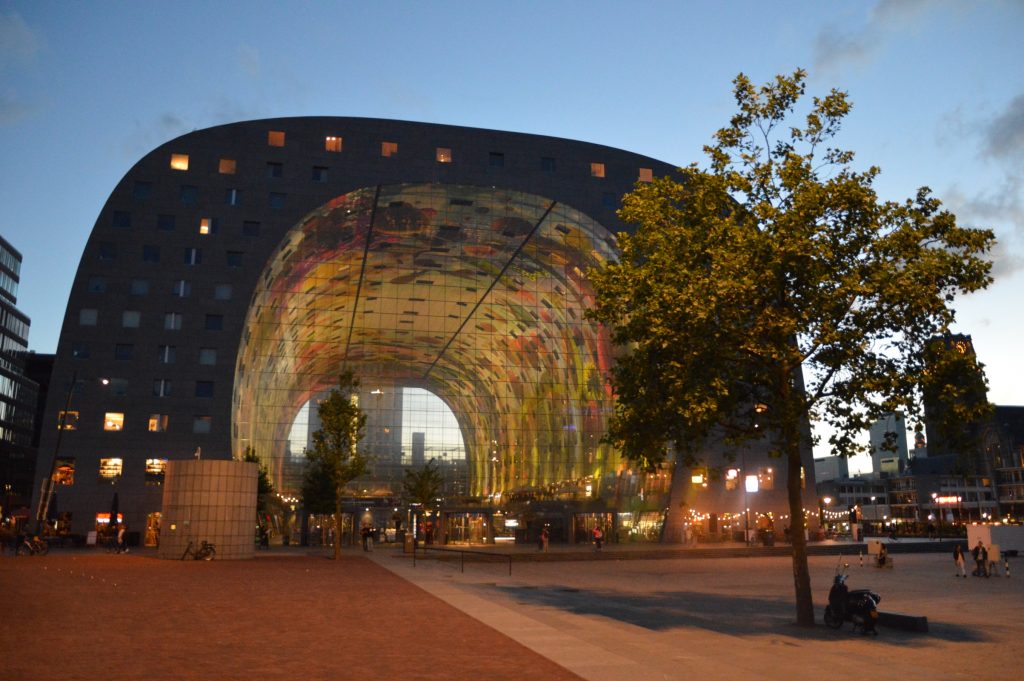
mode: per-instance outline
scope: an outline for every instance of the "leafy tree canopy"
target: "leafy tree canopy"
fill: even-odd
[[[443,486],[443,477],[437,468],[436,462],[432,460],[420,469],[405,469],[404,478],[402,483],[403,495],[409,503],[418,504],[427,507],[434,504]]]

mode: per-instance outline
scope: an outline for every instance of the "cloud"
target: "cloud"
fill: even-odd
[[[871,9],[866,23],[860,28],[850,28],[848,24],[841,25],[831,24],[821,29],[815,41],[814,50],[814,72],[834,71],[848,64],[865,64],[874,60],[892,38],[917,25],[919,16],[947,3],[928,0],[881,0]]]
[[[38,33],[29,27],[15,11],[7,13],[0,13],[0,67],[17,62],[25,63],[32,61],[42,48],[42,40]]]
[[[1017,245],[1024,237],[1024,172],[1010,172],[1004,175],[1000,184],[989,190],[969,196],[963,193],[957,186],[946,192],[945,203],[958,217],[958,222],[965,225],[992,228],[997,234],[999,240],[991,255],[993,262],[993,275],[999,278],[1005,278],[1024,269],[1024,257],[1013,251],[1020,249]]]
[[[18,122],[26,117],[33,109],[33,107],[20,100],[16,93],[12,91],[0,92],[0,125],[11,125]]]
[[[1024,93],[1015,97],[1003,112],[990,121],[983,131],[985,146],[982,152],[993,158],[1006,161],[1024,166]]]
[[[238,58],[240,67],[246,74],[255,79],[261,78],[261,69],[260,54],[258,50],[250,45],[244,44],[238,48]]]

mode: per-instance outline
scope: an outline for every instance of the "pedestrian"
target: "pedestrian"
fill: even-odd
[[[550,537],[548,528],[545,526],[542,530],[540,535],[541,539],[541,551],[545,552],[548,550],[549,542]]]
[[[988,576],[987,572],[988,552],[980,538],[977,544],[972,551],[972,556],[975,561],[976,566],[972,574],[977,577]]]
[[[961,545],[958,544],[954,546],[953,556],[958,573],[953,574],[956,577],[961,577],[966,578],[964,554]]]
[[[126,544],[126,523],[120,523],[116,539],[116,553],[128,553],[128,548]]]
[[[368,525],[363,525],[360,530],[362,547],[364,551],[369,551],[370,531]]]
[[[595,526],[592,533],[593,541],[595,547],[595,551],[601,551],[602,547],[603,539],[603,533],[600,526]]]

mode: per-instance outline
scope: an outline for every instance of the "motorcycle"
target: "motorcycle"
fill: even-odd
[[[824,615],[825,624],[834,629],[840,628],[845,621],[853,622],[853,628],[855,632],[859,629],[865,634],[877,635],[876,625],[878,618],[877,606],[881,599],[880,595],[868,589],[850,590],[846,585],[848,563],[844,564],[842,570],[837,569],[829,595]]]

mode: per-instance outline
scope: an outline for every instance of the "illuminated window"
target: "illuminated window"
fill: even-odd
[[[159,485],[163,484],[168,460],[165,458],[148,458],[145,462],[145,483],[148,485]]]
[[[187,171],[189,167],[189,156],[186,154],[171,154],[170,167],[175,170],[183,171]]]
[[[88,308],[80,309],[79,320],[79,324],[83,326],[94,326],[97,324],[98,316],[98,312],[96,309]]]
[[[649,168],[641,168],[640,167],[638,181],[648,183],[653,181],[653,170]]]
[[[155,379],[153,386],[153,395],[157,397],[169,397],[171,394],[171,381],[167,379]]]
[[[745,490],[751,493],[755,493],[759,491],[759,477],[756,475],[747,475],[745,479]]]
[[[726,486],[726,490],[728,491],[737,489],[739,483],[740,475],[739,469],[732,468],[726,470],[725,478]]]
[[[170,312],[165,314],[164,330],[180,330],[182,326],[182,315],[179,313]]]
[[[193,426],[193,433],[202,434],[210,433],[212,425],[212,417],[205,415],[198,415],[194,417]]]
[[[99,477],[100,481],[116,482],[121,477],[123,469],[123,458],[101,458],[99,466]]]
[[[58,421],[57,425],[58,429],[69,430],[76,430],[79,419],[79,411],[60,411],[58,414]]]
[[[122,314],[122,327],[127,328],[138,328],[140,325],[141,314],[139,311],[131,310],[125,310]]]
[[[150,414],[148,422],[148,432],[164,432],[167,430],[169,422],[169,415],[165,414]]]
[[[268,145],[274,147],[285,147],[285,132],[281,131],[268,131]]]
[[[605,177],[605,165],[602,163],[590,163],[590,173],[592,177],[603,178]]]
[[[75,457],[63,457],[56,459],[53,477],[52,478],[53,482],[58,485],[74,485]]]
[[[329,152],[341,152],[343,147],[343,138],[336,136],[327,136],[325,139],[325,150]]]
[[[104,431],[119,431],[123,430],[124,420],[124,413],[106,412],[104,419]]]
[[[199,364],[202,365],[210,365],[208,366],[216,365],[217,356],[217,352],[216,348],[201,348],[199,352]]]
[[[382,142],[381,147],[381,155],[384,157],[390,157],[396,155],[398,152],[398,144],[394,142]]]
[[[758,476],[758,484],[761,490],[772,490],[774,487],[774,472],[772,468],[760,468]]]
[[[232,175],[236,173],[237,162],[234,159],[222,158],[219,160],[218,171],[221,174],[227,174]]]
[[[210,234],[214,231],[213,220],[210,218],[200,218],[199,225],[199,235],[206,235]]]
[[[436,161],[440,163],[452,163],[452,157],[451,148],[446,148],[438,147],[436,150]]]

